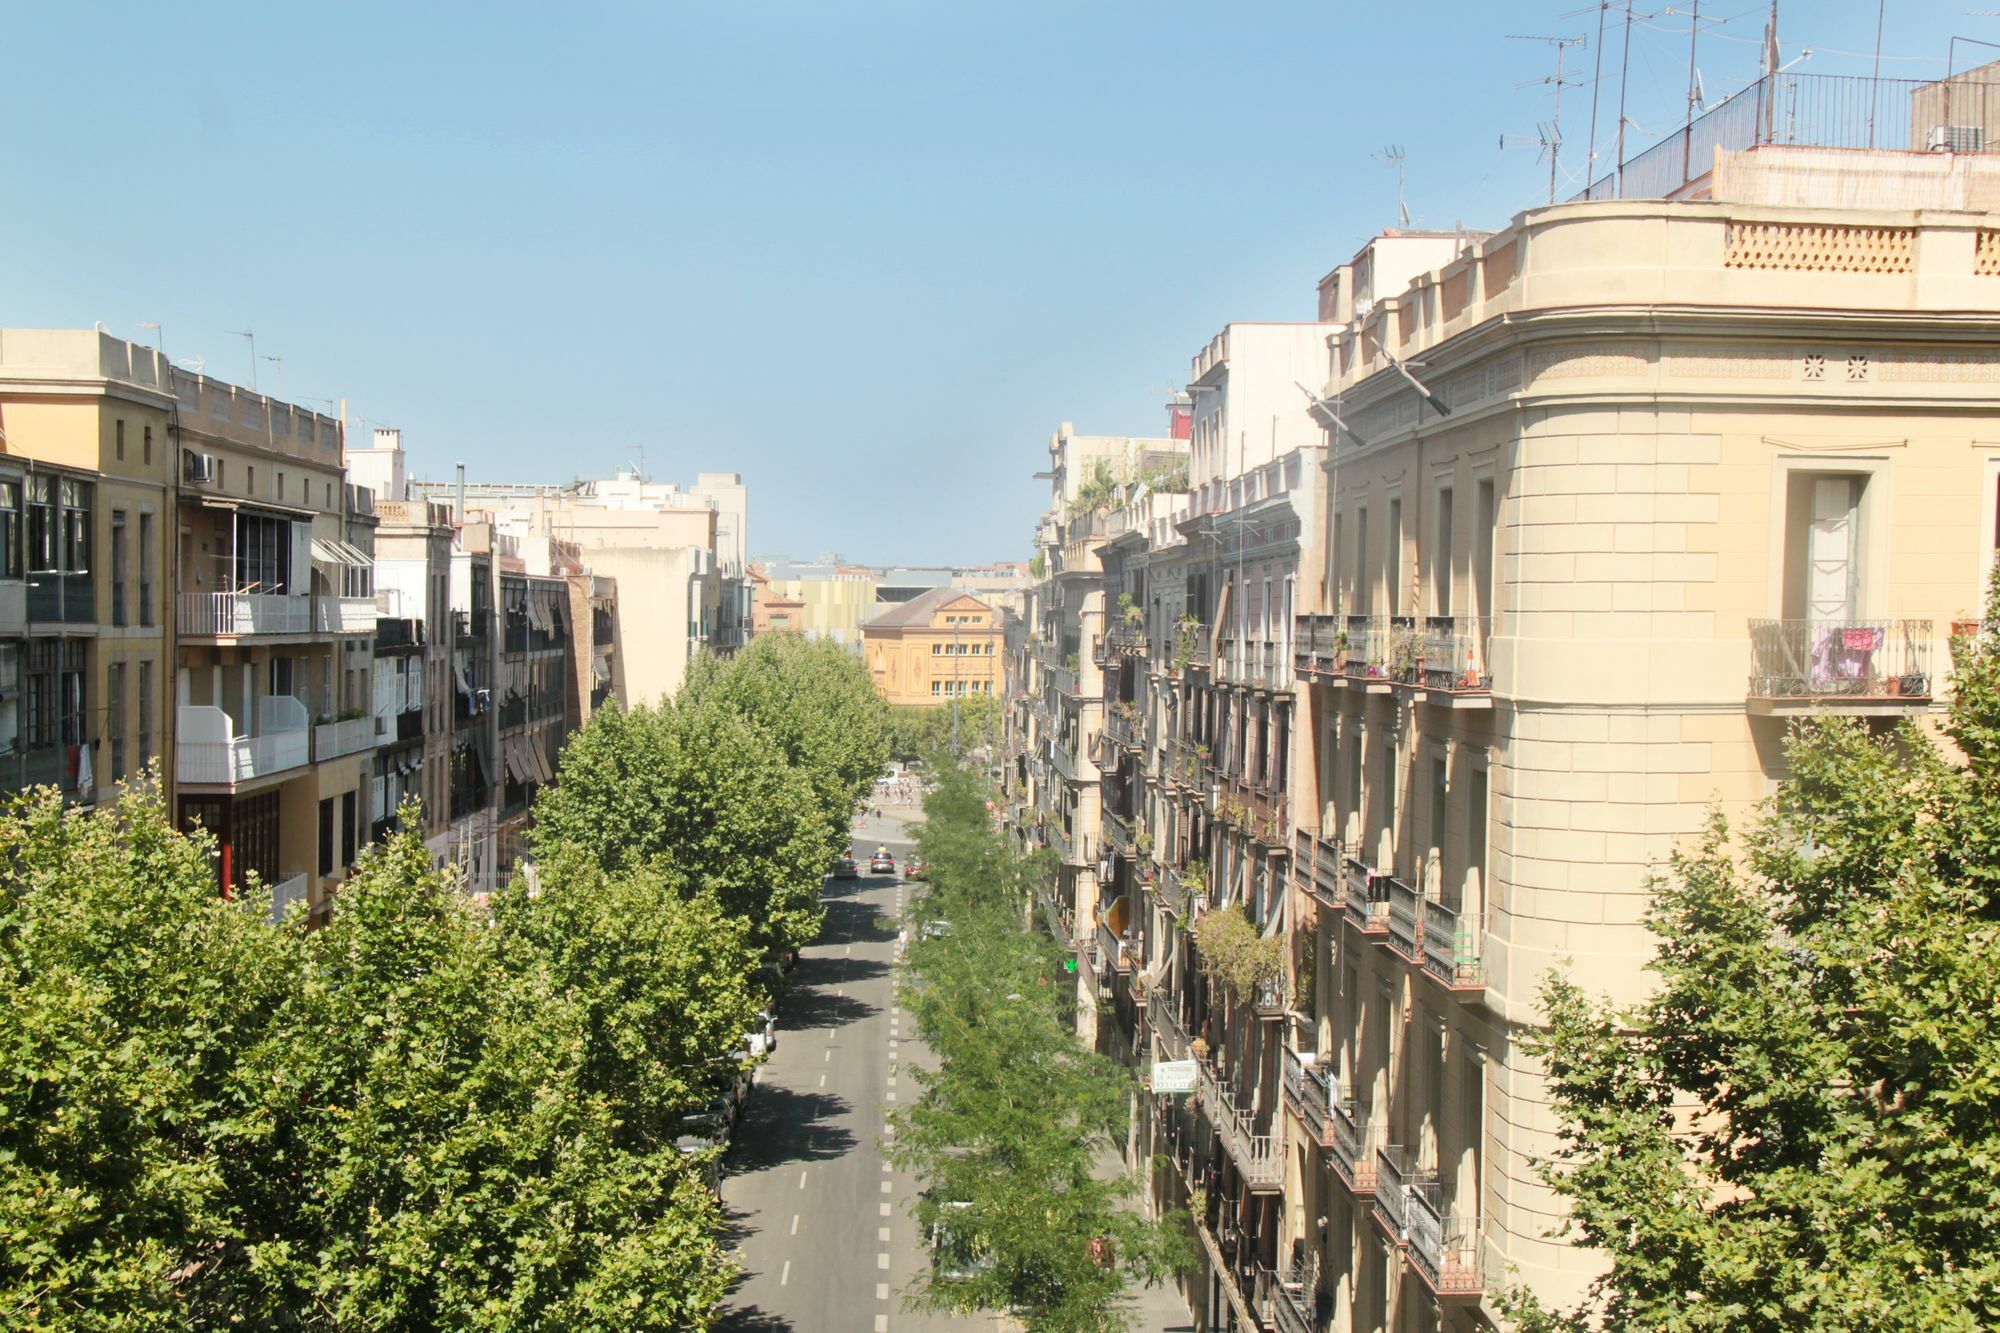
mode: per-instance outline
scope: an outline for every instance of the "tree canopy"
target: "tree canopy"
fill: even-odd
[[[1603,1250],[1610,1267],[1578,1308],[1553,1312],[1519,1291],[1509,1299],[1518,1325],[1531,1330],[1618,1328],[1689,1330],[1973,1329],[2000,1326],[2000,866],[2000,646],[1991,629],[1958,642],[1946,748],[1915,724],[1879,734],[1857,719],[1828,719],[1797,727],[1787,743],[1790,779],[1740,836],[1716,816],[1698,845],[1675,859],[1646,919],[1659,941],[1655,994],[1626,1010],[1595,1001],[1559,974],[1543,990],[1550,1025],[1528,1044],[1546,1066],[1563,1145],[1543,1174],[1571,1206],[1573,1238]]]
[[[945,766],[927,804],[917,844],[929,867],[927,889],[912,909],[913,922],[946,922],[944,931],[918,929],[909,950],[910,977],[902,997],[940,1064],[936,1072],[916,1072],[920,1098],[895,1116],[892,1156],[927,1182],[916,1216],[927,1234],[945,1234],[958,1259],[934,1266],[907,1299],[918,1308],[961,1313],[1009,1311],[1032,1333],[1093,1333],[1130,1327],[1122,1299],[1131,1281],[1160,1282],[1191,1258],[1185,1218],[1148,1223],[1130,1205],[1137,1186],[1123,1174],[1103,1179],[1097,1165],[1125,1139],[1133,1091],[1129,1072],[1076,1042],[1072,988],[1054,982],[1062,976],[1052,944],[1023,927],[1027,891],[1049,863],[1015,858],[992,828],[984,786],[965,770]]]

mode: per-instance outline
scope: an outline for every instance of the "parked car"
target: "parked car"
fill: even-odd
[[[682,1135],[676,1142],[677,1149],[685,1156],[691,1159],[700,1159],[700,1170],[703,1181],[713,1193],[720,1196],[721,1167],[716,1145],[707,1138],[698,1134]]]
[[[925,862],[919,857],[912,856],[905,864],[903,874],[906,880],[923,881],[927,875],[927,867]]]
[[[943,939],[951,934],[951,922],[944,920],[931,920],[923,923],[921,927],[921,934],[923,939]]]
[[[976,1237],[972,1224],[969,1201],[942,1201],[938,1206],[939,1216],[930,1229],[929,1246],[933,1268],[940,1279],[949,1282],[970,1281],[991,1268],[992,1260]]]
[[[759,1013],[759,1027],[745,1034],[749,1052],[753,1057],[763,1055],[775,1049],[777,1032],[774,1015],[767,1009]]]
[[[894,874],[896,870],[896,863],[893,854],[885,851],[879,851],[870,859],[870,874]]]
[[[853,880],[859,877],[858,866],[855,858],[850,855],[844,855],[836,859],[832,872],[832,877],[837,880],[842,879]]]

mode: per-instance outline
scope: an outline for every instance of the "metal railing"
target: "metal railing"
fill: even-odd
[[[1407,962],[1418,963],[1422,957],[1419,945],[1419,932],[1421,928],[1422,899],[1419,890],[1407,880],[1392,875],[1384,878],[1386,886],[1386,935],[1383,942]]]
[[[1154,893],[1161,906],[1176,916],[1184,916],[1188,910],[1189,890],[1183,879],[1181,869],[1173,865],[1163,863],[1154,883]]]
[[[1142,743],[1136,711],[1128,713],[1129,704],[1113,703],[1104,714],[1102,735],[1113,744],[1129,749],[1138,749]]]
[[[1346,878],[1343,872],[1345,857],[1340,841],[1301,830],[1296,835],[1295,863],[1305,869],[1303,881],[1312,897],[1331,911],[1341,911],[1345,900]]]
[[[1413,1180],[1407,1194],[1408,1257],[1420,1278],[1437,1296],[1476,1296],[1483,1292],[1483,1274],[1479,1256],[1479,1220],[1475,1215],[1452,1214],[1442,1186],[1434,1180]]]
[[[375,748],[378,740],[376,722],[373,716],[315,725],[313,732],[313,753],[316,761],[323,761]]]
[[[1345,623],[1346,644],[1338,660],[1337,670],[1349,679],[1387,681],[1390,677],[1392,635],[1389,616],[1349,615]]]
[[[1149,640],[1144,626],[1122,621],[1112,627],[1106,637],[1111,647],[1118,652],[1143,657],[1149,654]]]
[[[1149,1020],[1160,1039],[1162,1048],[1172,1059],[1179,1060],[1187,1057],[1190,1047],[1188,1036],[1171,1003],[1156,1003],[1149,1011]]]
[[[1097,957],[1105,968],[1116,970],[1124,965],[1126,953],[1124,942],[1108,925],[1101,922],[1096,926],[1096,937]]]
[[[181,593],[178,599],[179,633],[196,636],[243,636],[263,634],[300,634],[313,632],[312,598],[305,595],[239,593]],[[370,627],[372,631],[374,612],[370,601]]]
[[[1750,620],[1751,672],[1748,695],[1756,699],[1843,700],[1903,699],[1918,703],[1927,702],[1932,694],[1931,655],[1931,620]]]
[[[1377,933],[1388,929],[1388,876],[1377,871],[1360,858],[1350,855],[1344,861],[1344,910],[1352,923],[1366,933]]]
[[[1370,1105],[1352,1098],[1332,1100],[1329,1107],[1333,1129],[1331,1146],[1333,1163],[1337,1172],[1353,1193],[1364,1196],[1374,1193],[1378,1185],[1376,1151],[1384,1141],[1386,1124],[1373,1117]]]
[[[1297,1052],[1287,1049],[1285,1053],[1284,1078],[1285,1093],[1318,1144],[1323,1147],[1330,1147],[1332,1142],[1332,1123],[1330,1115],[1331,1091],[1327,1078],[1316,1065],[1308,1065]]]
[[[1128,859],[1134,856],[1134,837],[1130,820],[1126,817],[1106,808],[1102,813],[1102,822],[1105,838],[1111,848]]]
[[[1421,928],[1423,963],[1425,970],[1442,984],[1451,989],[1483,989],[1483,970],[1479,954],[1477,933],[1460,916],[1456,909],[1436,900],[1428,900],[1423,904]]]
[[[1255,1133],[1253,1119],[1246,1110],[1237,1106],[1232,1091],[1215,1073],[1207,1061],[1200,1061],[1197,1070],[1203,1104],[1246,1184],[1254,1192],[1276,1191],[1282,1183],[1283,1161],[1274,1135]]]
[[[1302,1261],[1281,1274],[1260,1262],[1255,1266],[1255,1308],[1266,1324],[1279,1333],[1315,1333],[1315,1312],[1318,1280],[1316,1264]]]
[[[187,784],[232,784],[304,766],[310,762],[311,735],[304,723],[303,708],[299,709],[296,725],[274,726],[256,736],[235,735],[232,721],[222,709],[203,705],[183,705],[178,710],[179,737],[176,742],[176,780]]]
[[[1458,616],[1430,616],[1423,619],[1419,649],[1419,683],[1428,691],[1457,694],[1488,693],[1492,684],[1488,655],[1491,619],[1486,617]]]
[[[1184,622],[1175,625],[1172,663],[1178,667],[1183,666],[1195,669],[1207,669],[1210,664],[1209,628],[1199,622]]]
[[[2000,85],[1958,77],[1948,82],[1778,72],[1761,78],[1592,183],[1572,199],[1671,198],[1712,172],[1716,148],[1735,153],[1762,143],[1852,149],[1936,150],[1948,145],[1958,152],[1993,151],[1982,131],[2000,111]]]
[[[1423,1175],[1416,1166],[1413,1150],[1401,1145],[1384,1144],[1377,1148],[1376,1157],[1378,1178],[1374,1201],[1376,1219],[1395,1244],[1402,1245],[1409,1239],[1408,1221],[1410,1185]]]
[[[1299,615],[1294,617],[1294,660],[1297,671],[1331,672],[1335,670],[1346,645],[1341,618],[1329,615]]]

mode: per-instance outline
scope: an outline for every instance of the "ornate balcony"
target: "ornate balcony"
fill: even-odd
[[[1112,850],[1129,859],[1135,856],[1134,836],[1131,823],[1128,818],[1106,808],[1102,813],[1102,825],[1106,842]]]
[[[1281,1273],[1259,1263],[1255,1271],[1255,1299],[1253,1303],[1266,1327],[1279,1333],[1316,1333],[1316,1309],[1318,1301],[1318,1276],[1316,1263],[1303,1261]]]
[[[1386,933],[1381,942],[1405,962],[1419,963],[1423,957],[1419,943],[1423,906],[1421,894],[1415,886],[1401,878],[1390,876],[1386,878]]]
[[[1747,693],[1750,712],[1761,714],[1835,713],[1857,715],[1898,715],[1925,710],[1931,701],[1933,686],[1931,651],[1932,622],[1925,620],[1809,620],[1750,620],[1751,675]]]
[[[1330,1109],[1330,1088],[1327,1078],[1316,1065],[1306,1063],[1296,1052],[1285,1051],[1284,1090],[1286,1104],[1298,1117],[1314,1142],[1323,1148],[1333,1147],[1333,1130]]]
[[[1328,912],[1341,912],[1345,896],[1344,854],[1340,843],[1302,829],[1296,831],[1294,837],[1294,873],[1301,888]]]
[[[1120,700],[1106,709],[1103,721],[1102,735],[1114,745],[1127,750],[1136,751],[1143,747],[1143,733],[1140,719],[1134,706]]]
[[[1237,1106],[1230,1088],[1219,1079],[1205,1060],[1198,1065],[1198,1082],[1203,1109],[1209,1116],[1246,1185],[1255,1193],[1276,1193],[1282,1186],[1283,1160],[1274,1136],[1255,1132],[1253,1119],[1246,1110]]]
[[[1433,1176],[1416,1168],[1413,1150],[1400,1145],[1384,1144],[1376,1150],[1378,1180],[1374,1198],[1374,1220],[1392,1242],[1399,1246],[1407,1244],[1409,1237],[1410,1186],[1418,1179],[1431,1180]]]
[[[1105,637],[1112,651],[1128,656],[1147,657],[1150,651],[1148,635],[1143,625],[1129,622],[1120,622],[1112,627]]]
[[[1385,692],[1391,687],[1391,637],[1390,616],[1349,615],[1345,624],[1346,645],[1339,671],[1350,683]]]
[[[1323,615],[1300,615],[1294,617],[1294,663],[1296,671],[1303,675],[1334,677],[1339,675],[1347,641],[1338,617]]]
[[[1097,635],[1092,637],[1091,650],[1092,660],[1100,669],[1111,669],[1118,665],[1117,653],[1105,635]]]
[[[1388,932],[1388,875],[1379,873],[1360,858],[1350,855],[1345,858],[1344,867],[1345,886],[1343,898],[1345,912],[1349,921],[1365,934],[1376,935]]]
[[[1180,1060],[1188,1057],[1190,1046],[1189,1040],[1172,1003],[1159,1003],[1149,1008],[1149,1021],[1160,1040],[1162,1049],[1171,1059]]]
[[[1329,1109],[1332,1124],[1331,1161],[1336,1173],[1353,1194],[1364,1197],[1372,1195],[1378,1187],[1376,1151],[1385,1139],[1385,1125],[1374,1118],[1368,1104],[1349,1098],[1330,1100]]]
[[[1480,1260],[1480,1222],[1476,1215],[1453,1214],[1442,1186],[1432,1178],[1413,1181],[1408,1188],[1406,1215],[1408,1254],[1411,1265],[1430,1292],[1440,1298],[1475,1298],[1483,1294],[1483,1267]]]
[[[1424,618],[1421,631],[1419,682],[1429,702],[1471,707],[1490,706],[1492,680],[1488,655],[1491,618],[1466,616],[1433,616]]]
[[[1177,917],[1187,915],[1189,900],[1189,891],[1183,879],[1181,868],[1169,864],[1163,864],[1154,882],[1154,894],[1160,905]]]
[[[1424,903],[1421,929],[1424,970],[1449,991],[1483,995],[1485,987],[1476,923],[1464,922],[1456,910],[1435,900]]]

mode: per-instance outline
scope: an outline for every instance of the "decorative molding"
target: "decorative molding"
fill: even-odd
[[[1913,270],[1916,229],[1792,224],[1731,222],[1728,229],[1723,265],[1727,268],[1781,271],[1814,271],[1868,274],[1907,274]]]
[[[1641,352],[1591,351],[1561,346],[1530,351],[1526,358],[1528,380],[1539,382],[1546,379],[1625,377],[1641,376],[1647,372],[1651,360]]]

